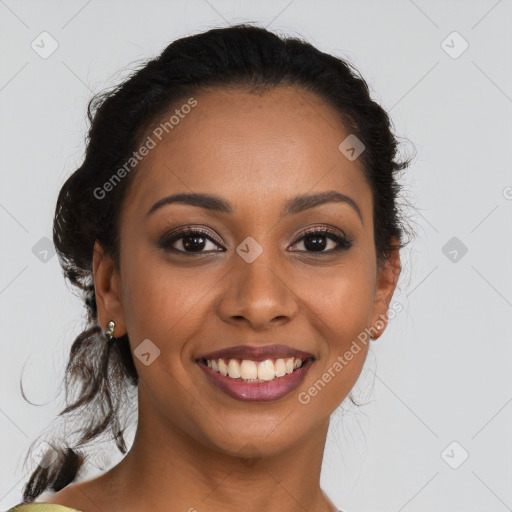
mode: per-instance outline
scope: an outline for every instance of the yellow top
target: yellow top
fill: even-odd
[[[46,503],[42,502],[35,502],[31,503],[21,503],[11,508],[6,512],[82,512],[77,509],[67,507],[62,505]]]
[[[67,507],[62,505],[46,503],[42,502],[34,502],[32,503],[21,503],[11,508],[6,512],[81,512],[80,510],[72,508]]]

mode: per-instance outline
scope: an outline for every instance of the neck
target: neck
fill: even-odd
[[[314,434],[309,436],[301,443],[275,455],[261,456],[257,448],[247,443],[248,458],[232,455],[191,437],[188,433],[165,420],[155,421],[154,416],[146,413],[148,405],[140,396],[138,425],[133,445],[125,458],[108,473],[109,508],[112,512],[138,510],[167,510],[171,508],[177,510],[218,512],[259,512],[263,510],[278,510],[282,512],[332,512],[337,510],[320,488],[320,475],[323,455],[329,422],[325,420]],[[151,425],[147,420],[151,416]]]

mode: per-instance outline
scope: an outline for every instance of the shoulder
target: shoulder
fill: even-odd
[[[11,508],[6,512],[82,512],[77,509],[71,508],[61,505],[52,503],[38,502],[32,503],[21,503]]]
[[[86,509],[82,508],[83,504],[77,499],[79,495],[74,488],[78,488],[76,484],[72,486],[68,486],[57,492],[44,492],[36,499],[40,500],[28,503],[23,502],[16,505],[6,512],[81,512]]]
[[[30,503],[20,503],[7,512],[103,512],[106,510],[111,510],[111,503],[106,499],[105,490],[106,483],[104,478],[98,477],[92,479],[73,482],[56,492],[44,492],[38,497],[38,501]]]

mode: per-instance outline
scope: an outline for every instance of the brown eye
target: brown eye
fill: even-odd
[[[214,247],[219,247],[218,243],[205,231],[197,229],[186,228],[177,232],[165,235],[158,243],[158,246],[166,251],[190,254],[200,254],[212,252],[220,252],[224,250],[223,248],[219,249]],[[204,250],[206,248],[209,250]]]
[[[301,237],[292,247],[300,243],[304,243],[305,250],[300,250],[297,252],[308,252],[324,254],[328,254],[344,250],[348,250],[352,245],[352,241],[347,239],[344,235],[338,234],[337,232],[324,228],[315,228],[304,233]],[[331,246],[328,251],[324,249],[329,246],[328,241],[331,241]]]

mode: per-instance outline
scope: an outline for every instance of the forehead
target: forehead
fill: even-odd
[[[171,111],[162,116],[162,124],[174,116],[172,126],[157,137],[154,130],[148,134],[156,143],[140,164],[128,193],[127,208],[149,207],[162,196],[176,192],[209,192],[228,197],[236,204],[238,198],[245,201],[250,197],[254,205],[260,200],[306,193],[314,188],[319,190],[336,189],[351,195],[369,194],[369,190],[364,177],[360,160],[350,161],[338,150],[339,144],[350,134],[342,124],[338,113],[330,105],[314,94],[291,87],[280,87],[258,94],[240,90],[216,89],[203,91],[192,98],[198,103],[192,108],[180,109],[180,105],[187,104],[187,98],[175,105]]]

